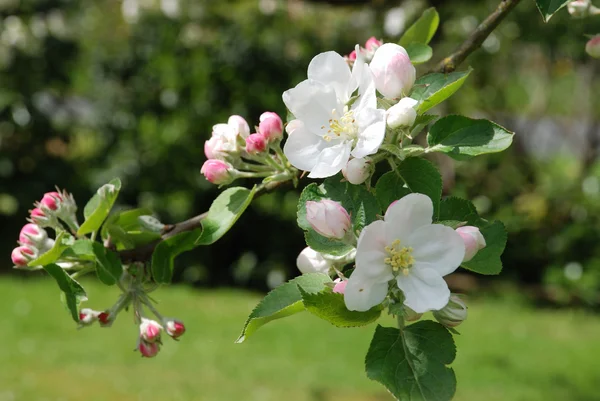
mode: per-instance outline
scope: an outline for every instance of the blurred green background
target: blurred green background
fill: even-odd
[[[1,0],[0,5],[0,223],[4,305],[2,369],[12,371],[0,381],[0,400],[156,399],[265,400],[298,394],[298,400],[390,399],[362,373],[362,360],[372,329],[341,333],[308,317],[272,328],[262,346],[231,345],[257,296],[208,288],[241,287],[262,292],[296,275],[295,258],[304,245],[302,231],[294,224],[298,191],[280,192],[260,198],[220,243],[185,254],[177,260],[176,280],[188,283],[165,293],[165,308],[178,303],[192,330],[179,345],[169,344],[170,356],[156,361],[134,361],[134,355],[120,356],[129,346],[118,333],[96,329],[75,333],[49,281],[16,282],[24,276],[43,276],[12,271],[9,256],[32,203],[56,185],[73,192],[81,207],[100,185],[117,176],[124,181],[119,207],[150,206],[165,223],[175,222],[205,211],[218,191],[198,174],[204,158],[203,145],[214,125],[237,113],[254,125],[264,110],[286,114],[280,94],[305,78],[307,64],[316,53],[333,49],[344,55],[372,35],[393,42],[425,8],[436,5],[441,17],[441,27],[433,41],[433,63],[419,66],[420,75],[453,50],[500,1],[466,1],[132,0],[105,2],[57,0]],[[598,330],[600,321],[593,313],[600,303],[600,121],[600,65],[584,53],[585,34],[600,33],[600,19],[572,20],[564,10],[545,25],[531,0],[525,0],[462,66],[476,69],[462,89],[436,112],[489,118],[516,132],[514,145],[506,152],[460,163],[442,156],[434,158],[444,177],[445,193],[473,199],[482,217],[502,220],[510,233],[501,276],[489,278],[462,273],[449,278],[454,289],[474,295],[473,315],[459,340],[459,399],[538,400],[597,400],[591,383],[598,377],[592,360],[572,346],[592,345],[595,337],[577,333],[575,324]],[[111,391],[104,375],[123,370],[117,375],[141,381],[125,390]],[[39,377],[34,381],[16,380],[35,365],[48,346],[55,355],[33,369]],[[110,305],[111,300],[98,287],[89,305],[99,310]],[[77,362],[87,366],[80,392],[68,392],[80,374]],[[19,308],[17,298],[27,301],[26,321],[15,323]],[[312,357],[302,354],[306,344],[320,343]],[[140,387],[146,380],[163,389],[151,392]],[[347,377],[356,377],[346,390],[336,393]],[[559,353],[554,363],[544,363],[550,350]],[[310,372],[296,377],[293,368]],[[269,338],[278,346],[268,350]],[[575,391],[573,397],[557,389]]]

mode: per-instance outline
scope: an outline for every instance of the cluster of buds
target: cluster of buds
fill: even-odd
[[[374,37],[370,37],[366,42],[364,47],[358,47],[358,54],[356,49],[349,54],[344,57],[349,65],[352,66],[354,62],[357,58],[357,55],[359,54],[364,58],[366,62],[370,62],[374,56],[375,52],[383,43],[382,41]]]
[[[238,178],[263,177],[272,176],[285,171],[289,168],[280,147],[283,134],[283,121],[275,112],[264,112],[259,119],[259,125],[254,128],[256,132],[251,134],[249,125],[243,117],[235,115],[230,116],[227,123],[214,125],[211,138],[205,142],[204,149],[207,160],[201,168],[201,172],[207,180],[214,184],[221,185],[226,185]]]

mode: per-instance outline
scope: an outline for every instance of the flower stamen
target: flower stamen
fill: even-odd
[[[412,255],[413,249],[412,247],[401,247],[401,241],[397,239],[392,242],[390,246],[385,246],[385,250],[388,254],[390,256],[384,259],[384,263],[390,266],[395,273],[401,271],[403,275],[407,276],[409,273],[409,269],[411,268],[415,261]]]
[[[354,112],[345,107],[343,116],[338,119],[338,113],[336,109],[332,110],[332,119],[329,119],[329,128],[326,135],[322,136],[324,140],[329,142],[333,139],[339,138],[345,140],[355,140],[358,133],[358,128],[354,116]],[[322,126],[322,130],[327,127]]]

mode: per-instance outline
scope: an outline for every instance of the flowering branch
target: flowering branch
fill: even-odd
[[[436,72],[448,73],[453,71],[473,52],[478,49],[487,38],[497,27],[508,14],[513,9],[519,4],[520,0],[502,0],[494,12],[485,19],[452,54],[446,57],[439,63],[435,69]]]

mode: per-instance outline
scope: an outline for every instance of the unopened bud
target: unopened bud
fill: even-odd
[[[334,280],[335,285],[333,288],[333,292],[335,293],[344,294],[346,285],[347,285],[348,280],[344,280],[337,278],[339,279]]]
[[[16,248],[12,251],[11,255],[11,259],[13,263],[16,267],[26,267],[30,261],[34,260],[37,257],[38,253],[37,249],[33,247],[27,245],[23,245]]]
[[[282,120],[279,115],[273,112],[264,112],[260,117],[259,129],[258,132],[264,136],[267,141],[272,142],[282,137],[283,129],[283,124]]]
[[[238,115],[231,115],[228,120],[228,125],[233,128],[234,132],[238,135],[243,138],[247,138],[250,134],[250,129],[249,125],[246,120],[242,117]]]
[[[39,248],[43,246],[48,238],[45,230],[36,224],[28,223],[21,229],[19,237],[19,241],[21,244],[28,245]]]
[[[405,305],[403,305],[403,312],[404,320],[410,322],[414,321],[418,321],[422,316],[424,314],[415,312],[414,310],[409,307]]]
[[[228,124],[214,124],[211,138],[205,142],[204,148],[205,154],[208,159],[214,159],[225,160],[230,157],[235,157],[238,151],[237,139],[239,136],[238,132],[239,128],[233,127]]]
[[[97,314],[97,316],[101,326],[109,326],[111,325],[113,320],[112,317],[108,311],[104,311]]]
[[[264,152],[267,148],[267,142],[264,136],[258,133],[250,134],[246,139],[246,152],[252,155],[255,155]]]
[[[592,38],[587,42],[586,47],[586,51],[591,57],[596,58],[600,58],[600,35],[597,35]]]
[[[338,202],[327,199],[323,199],[319,201],[306,201],[306,218],[313,229],[319,234],[328,238],[339,239],[343,239],[352,226],[352,223],[349,215],[345,208]]]
[[[151,358],[156,356],[160,350],[159,343],[155,342],[151,343],[146,341],[140,338],[138,348],[142,356],[147,358]]]
[[[401,46],[391,43],[385,43],[377,49],[370,64],[369,65],[374,77],[376,89],[386,98],[398,98],[409,93],[414,84],[416,77],[416,69],[412,64],[406,50]]]
[[[331,267],[331,263],[324,258],[321,253],[318,252],[307,246],[298,256],[296,262],[297,266],[301,273],[305,274],[310,273],[323,273],[328,274]]]
[[[456,232],[462,237],[465,247],[465,254],[463,262],[467,262],[473,258],[479,250],[483,249],[486,245],[485,239],[478,228],[473,226],[464,226],[456,229]]]
[[[413,106],[418,105],[418,101],[409,97],[404,97],[396,104],[386,111],[387,119],[387,124],[390,128],[407,127],[411,127],[414,123],[417,117],[417,113]]]
[[[211,159],[206,161],[201,168],[201,172],[209,182],[218,185],[223,185],[231,183],[234,179],[234,176],[230,173],[234,170],[232,165],[223,161],[215,159]]]
[[[370,159],[360,158],[354,158],[349,160],[345,167],[342,169],[342,173],[345,179],[352,184],[357,185],[364,183],[370,176],[372,174],[374,167]]]
[[[162,327],[159,323],[153,320],[142,318],[142,321],[140,325],[140,335],[143,340],[149,343],[153,343],[160,340],[160,336]]]
[[[346,57],[347,59],[353,62],[357,59],[357,54],[356,50],[354,50],[347,56]]]
[[[55,211],[59,208],[62,199],[61,195],[57,192],[50,192],[45,194],[40,202],[40,203],[44,209],[44,207],[50,210]]]
[[[82,326],[86,326],[90,325],[95,322],[98,318],[99,313],[91,309],[87,308],[84,308],[80,310],[79,315],[79,319],[80,323]]]
[[[584,18],[589,16],[592,5],[590,0],[575,0],[569,2],[567,6],[568,11],[570,15],[574,18]]]
[[[384,43],[373,36],[368,39],[365,44],[365,47],[367,51],[374,51],[376,50]]]
[[[443,308],[437,311],[433,311],[433,315],[437,321],[447,327],[451,328],[460,325],[463,321],[467,319],[467,307],[465,303],[456,295],[452,294],[447,305]]]
[[[179,338],[181,336],[185,333],[186,330],[184,325],[182,321],[176,320],[170,319],[172,320],[168,320],[165,324],[165,330],[169,336],[170,336],[175,339]]]

